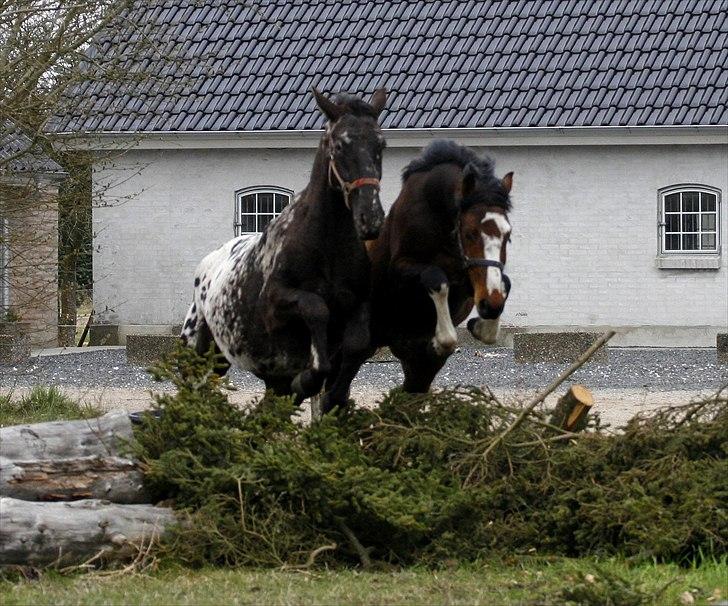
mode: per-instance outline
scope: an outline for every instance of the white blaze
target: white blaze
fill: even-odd
[[[429,294],[432,299],[436,309],[437,319],[435,333],[432,343],[436,353],[439,355],[450,354],[455,348],[457,344],[457,334],[450,315],[448,303],[449,286],[443,282],[438,291],[430,291]]]
[[[498,236],[490,236],[482,233],[484,245],[484,257],[486,260],[499,261],[504,238],[510,233],[510,225],[504,216],[499,213],[487,212],[481,222],[483,225],[486,221],[493,220],[500,232]],[[504,298],[506,295],[505,288],[503,282],[501,269],[495,267],[486,267],[486,287],[489,294],[498,291]]]

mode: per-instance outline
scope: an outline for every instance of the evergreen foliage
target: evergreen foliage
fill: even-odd
[[[239,410],[227,401],[227,384],[214,373],[215,357],[198,358],[191,350],[181,349],[155,371],[157,378],[173,380],[178,392],[155,397],[162,418],[147,418],[138,432],[137,453],[144,462],[148,487],[160,499],[169,499],[188,516],[166,543],[170,553],[188,564],[295,566],[326,563],[334,564],[377,563],[434,565],[446,560],[466,561],[501,553],[536,553],[574,556],[611,555],[684,563],[725,554],[728,540],[728,413],[725,396],[633,419],[621,433],[609,433],[593,422],[587,433],[570,436],[546,423],[547,414],[535,412],[484,458],[483,454],[498,432],[510,424],[519,412],[477,388],[462,388],[414,397],[394,389],[374,410],[349,408],[306,427],[298,421],[290,399],[267,397],[247,410]]]

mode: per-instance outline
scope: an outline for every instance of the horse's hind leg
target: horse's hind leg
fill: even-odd
[[[220,376],[224,376],[228,371],[231,365],[224,357],[213,336],[205,319],[198,311],[197,305],[193,303],[187,315],[181,334],[181,338],[186,345],[194,349],[198,355],[206,355],[212,345],[218,361],[215,366],[215,372]]]

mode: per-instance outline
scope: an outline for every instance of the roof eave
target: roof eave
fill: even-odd
[[[615,145],[704,144],[728,144],[728,125],[684,125],[678,126],[518,127],[464,128],[383,128],[389,147],[418,147],[440,138],[452,138],[473,146]],[[65,147],[100,151],[124,149],[199,149],[222,148],[316,148],[323,130],[267,130],[263,131],[171,131],[58,133],[57,138]]]

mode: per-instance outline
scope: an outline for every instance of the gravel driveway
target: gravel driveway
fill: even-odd
[[[609,348],[609,363],[589,363],[577,371],[569,381],[585,384],[594,392],[598,410],[608,423],[622,423],[638,411],[669,403],[681,403],[709,394],[728,383],[728,366],[717,364],[715,349]],[[137,410],[150,404],[149,390],[161,391],[170,387],[153,381],[143,368],[127,364],[125,350],[120,348],[32,358],[26,365],[0,367],[0,392],[12,392],[21,395],[37,384],[59,386],[70,395],[98,404],[107,409]],[[515,364],[511,348],[463,349],[454,354],[436,379],[436,386],[443,387],[461,384],[487,385],[504,399],[522,399],[546,385],[569,364],[543,363]],[[365,404],[373,403],[384,392],[400,384],[403,376],[398,362],[370,362],[363,366],[352,385],[355,398]],[[235,370],[231,374],[232,382],[238,390],[231,399],[241,402],[250,400],[262,393],[263,383],[249,373]]]
[[[589,363],[573,374],[573,380],[593,388],[643,388],[655,391],[714,389],[728,382],[728,366],[717,364],[715,349],[610,348],[608,364]],[[28,364],[17,366],[0,366],[0,387],[29,387],[40,384],[85,388],[159,388],[142,367],[127,364],[124,348],[111,349],[31,358]],[[436,385],[441,387],[462,384],[488,385],[492,387],[522,389],[543,387],[569,364],[545,363],[515,364],[512,350],[507,348],[485,349],[461,349],[453,355],[436,379]],[[364,365],[355,380],[355,386],[386,390],[401,384],[403,377],[399,362],[371,362]],[[233,370],[231,376],[233,383],[242,390],[262,389],[262,382],[248,372]]]

